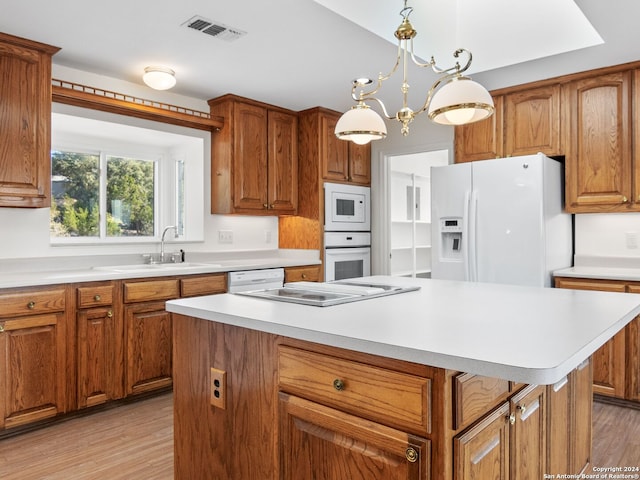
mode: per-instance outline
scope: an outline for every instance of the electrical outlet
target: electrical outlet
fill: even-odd
[[[215,368],[211,368],[211,385],[210,383],[211,391],[210,402],[212,406],[224,409],[226,408],[226,372]]]
[[[218,237],[219,243],[224,244],[229,244],[233,243],[233,231],[227,230],[222,230],[218,231],[219,236]]]
[[[626,245],[627,249],[637,249],[638,247],[638,242],[637,233],[635,232],[627,232],[625,233],[626,241]]]

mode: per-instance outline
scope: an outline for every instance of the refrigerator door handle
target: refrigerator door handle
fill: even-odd
[[[463,228],[462,235],[462,246],[464,269],[464,281],[471,281],[471,257],[469,247],[471,244],[469,240],[469,220],[471,195],[471,191],[466,191],[464,201],[463,221],[462,224]]]
[[[468,250],[470,281],[478,282],[477,261],[477,204],[478,202],[477,193],[474,189],[470,194],[469,207],[469,212],[467,224],[469,241],[468,239]]]

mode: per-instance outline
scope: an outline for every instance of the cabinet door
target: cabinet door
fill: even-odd
[[[295,115],[277,111],[268,111],[268,209],[273,210],[273,214],[295,213],[297,207],[298,191],[297,171],[298,173],[297,119]]]
[[[505,95],[505,156],[512,156],[534,154],[541,152],[547,155],[561,155],[560,140],[560,88],[558,84]]]
[[[569,376],[566,376],[553,385],[547,386],[548,415],[547,471],[552,472],[575,473],[580,473],[572,471],[573,466],[571,460],[571,449],[575,442],[572,433],[573,424],[572,417],[574,413],[573,403],[573,392],[572,383],[573,379]]]
[[[323,180],[347,181],[349,178],[348,154],[349,142],[337,138],[335,134],[335,127],[340,115],[332,115],[324,111],[320,116],[321,151],[320,156],[322,163]]]
[[[620,72],[571,82],[563,87],[563,101],[566,109],[564,115],[565,121],[569,123],[564,127],[566,155],[566,206],[568,211],[576,213],[607,211],[624,211],[628,209],[632,194],[631,188],[632,182],[630,76],[630,72]]]
[[[281,440],[280,445],[281,473],[280,478],[284,480],[393,480],[430,479],[430,444],[427,440],[326,407],[306,400],[280,393],[280,424]]]
[[[571,373],[573,403],[574,411],[571,420],[572,420],[571,437],[569,441],[572,446],[571,451],[572,473],[577,474],[585,471],[591,462],[592,438],[592,417],[593,397],[592,368],[593,362],[588,358]],[[553,471],[549,467],[547,471]]]
[[[66,374],[65,361],[66,351],[65,316],[62,312],[50,314],[13,318],[0,321],[0,393],[0,429],[18,426],[54,416],[65,411],[66,400],[65,396]]]
[[[125,325],[127,348],[126,352],[127,360],[125,379],[126,394],[130,395],[168,387],[172,384],[171,372],[172,366],[172,325],[171,314],[165,311],[165,302],[150,302],[148,303],[134,304],[125,306]]]
[[[627,343],[626,357],[627,359],[626,365],[627,369],[626,375],[627,391],[627,398],[633,400],[640,401],[640,317],[636,317],[632,322],[628,324],[625,330]],[[628,291],[631,293],[640,293],[640,284],[628,285]]]
[[[512,426],[511,437],[511,480],[537,480],[543,478],[547,471],[546,466],[546,399],[544,386],[530,386],[511,398],[511,411],[515,416],[515,422]]]
[[[123,385],[122,378],[123,368],[122,327],[111,306],[99,308],[80,310],[77,314],[77,337],[78,407],[82,408],[104,403],[122,396]]]
[[[466,125],[455,127],[455,162],[457,163],[498,158],[504,156],[503,143],[503,96],[498,96],[493,98],[495,107],[495,111],[493,115],[487,119]]]
[[[0,34],[0,97],[2,101],[0,105],[0,206],[15,207],[50,207],[50,133],[51,111],[51,55],[59,49]]]
[[[233,144],[233,170],[234,208],[239,209],[263,210],[268,207],[267,198],[267,109],[258,106],[236,102],[233,108],[234,135]]]
[[[510,475],[509,462],[509,441],[510,433],[508,420],[509,412],[509,403],[504,403],[476,425],[454,438],[454,480],[508,480]]]
[[[626,351],[625,342],[626,330],[623,329],[594,353],[592,357],[593,367],[593,392],[599,394],[623,398],[625,394],[625,359]],[[555,286],[559,288],[568,288],[586,290],[621,292],[626,292],[625,284],[620,282],[582,279],[555,278]]]
[[[352,142],[348,142],[349,172],[349,181],[352,183],[370,186],[371,178],[371,147],[370,143],[365,145],[359,145]]]

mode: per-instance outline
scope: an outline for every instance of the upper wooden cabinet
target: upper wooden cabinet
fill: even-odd
[[[455,127],[455,162],[459,163],[479,160],[483,160],[502,157],[504,152],[503,143],[503,104],[504,100],[502,96],[494,96],[495,113],[487,119],[467,125],[459,126]]]
[[[632,209],[633,195],[632,189],[631,72],[618,72],[574,81],[563,86],[564,119],[567,124],[566,134],[566,208],[573,213]]]
[[[212,141],[212,163],[211,178],[212,192],[211,213],[264,215],[295,214],[297,206],[297,181],[298,157],[297,115],[290,111],[233,95],[227,95],[209,101],[211,114],[224,117],[225,127],[214,135]]]
[[[364,145],[357,145],[353,143],[338,139],[335,134],[335,126],[341,115],[341,113],[319,107],[300,112],[301,116],[307,117],[308,121],[301,123],[301,154],[309,161],[316,162],[321,168],[322,179],[328,181],[345,182],[364,185],[370,185],[370,144]]]
[[[50,207],[50,134],[51,112],[51,58],[59,49],[55,47],[0,33],[0,100],[0,181],[0,207]]]
[[[521,155],[535,154],[539,152],[552,156],[561,154],[560,115],[560,86],[555,84],[494,96],[495,112],[490,119],[455,128],[455,151],[457,163],[471,161]]]

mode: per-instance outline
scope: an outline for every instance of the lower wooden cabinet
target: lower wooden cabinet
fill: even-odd
[[[367,480],[378,478],[389,480],[420,480],[430,478],[430,441],[301,398],[280,393],[280,438],[281,480],[330,480],[334,479]]]
[[[510,437],[510,454],[511,480],[523,480],[544,478],[544,474],[547,473],[546,464],[547,420],[545,387],[532,385],[517,393],[510,401],[511,410],[509,420],[512,429]]]
[[[630,400],[640,401],[640,317],[638,317],[595,352],[592,357],[593,383],[593,393]],[[640,292],[640,282],[583,278],[555,277],[555,288],[636,293]]]
[[[52,417],[65,412],[67,408],[67,320],[65,311],[67,294],[65,287],[22,289],[11,290],[0,295],[0,429],[11,428]]]
[[[76,288],[76,295],[77,401],[78,408],[90,407],[123,397],[123,360],[124,356],[123,341],[123,323],[118,301],[117,289],[119,282],[85,284]]]
[[[321,265],[310,265],[312,266],[293,267],[289,267],[285,268],[285,283],[291,282],[306,281],[316,282],[320,281],[321,277]]]

